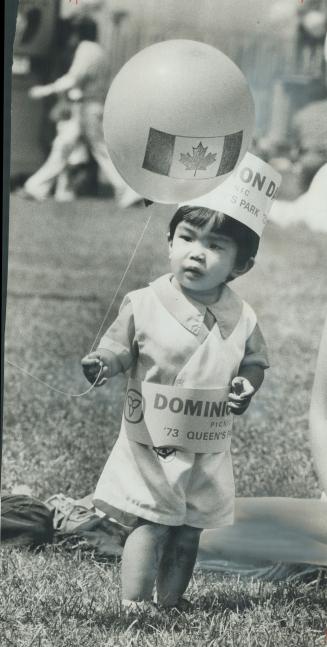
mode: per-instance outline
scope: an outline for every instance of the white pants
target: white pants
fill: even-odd
[[[82,107],[80,120],[75,114],[71,119],[59,122],[57,128],[57,134],[53,142],[49,156],[41,168],[28,179],[24,186],[27,192],[37,199],[44,199],[49,196],[58,179],[66,171],[71,154],[81,142],[85,142],[103,174],[112,185],[119,198],[128,192],[130,203],[136,202],[140,197],[125,182],[117,172],[107,152],[102,133],[102,105],[96,102],[86,104]]]

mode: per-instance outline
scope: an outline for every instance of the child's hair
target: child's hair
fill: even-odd
[[[172,242],[176,228],[180,222],[184,221],[196,227],[203,228],[209,221],[213,224],[211,228],[212,232],[221,234],[230,237],[237,245],[236,265],[241,268],[251,257],[255,257],[257,253],[260,241],[259,237],[255,232],[245,225],[237,220],[221,212],[201,207],[181,206],[174,215],[170,223],[168,233],[168,240]]]

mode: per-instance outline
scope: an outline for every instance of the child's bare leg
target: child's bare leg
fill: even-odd
[[[176,605],[188,586],[190,580],[192,575],[196,559],[201,531],[201,529],[184,525],[170,530],[171,534],[166,542],[160,563],[157,581],[157,594],[158,602],[165,606],[172,606]]]
[[[170,532],[170,527],[150,522],[142,519],[129,536],[126,542],[123,553],[122,562],[122,597],[123,601],[142,601],[151,600],[154,586],[162,553],[164,543],[166,542]]]

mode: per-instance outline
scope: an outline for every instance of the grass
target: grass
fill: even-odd
[[[324,615],[325,596],[323,579],[299,584],[255,582],[221,578],[215,574],[196,571],[189,593],[195,609],[187,614],[166,613],[157,621],[141,616],[134,621],[121,615],[119,607],[119,564],[97,562],[92,553],[52,546],[35,553],[20,549],[3,548],[2,565],[3,598],[1,613],[6,646],[27,647],[146,645],[165,647],[195,645],[308,647],[323,644],[326,621]],[[84,200],[67,206],[50,203],[36,205],[12,198],[10,222],[10,253],[6,331],[6,358],[54,387],[76,394],[88,388],[80,368],[80,357],[89,351],[150,211],[138,207],[118,214],[112,203]],[[280,495],[312,498],[320,494],[307,440],[308,408],[317,351],[327,302],[326,263],[326,235],[314,234],[303,227],[283,231],[268,226],[254,270],[232,286],[255,307],[269,347],[271,366],[263,386],[246,415],[236,421],[233,443],[233,457],[237,494],[243,496]],[[65,398],[7,364],[5,384],[5,430],[3,446],[3,488],[9,490],[24,483],[41,499],[60,491],[77,498],[91,492],[119,430],[125,382],[123,376],[82,398]],[[171,212],[170,207],[156,207],[150,224],[125,281],[118,294],[106,326],[114,316],[124,294],[168,270],[164,235]]]
[[[2,562],[2,576],[6,583],[6,597],[1,607],[0,616],[4,623],[5,645],[19,647],[34,645],[45,647],[98,646],[144,647],[144,645],[177,647],[221,645],[236,647],[265,647],[282,646],[311,647],[322,644],[323,626],[324,583],[317,581],[295,586],[291,584],[276,585],[266,582],[245,582],[235,578],[221,578],[218,583],[215,574],[196,573],[191,586],[190,598],[195,607],[189,613],[164,612],[154,620],[145,613],[130,617],[121,612],[119,605],[119,569],[117,564],[104,565],[80,554],[68,555],[52,546],[38,554],[24,553],[16,550],[4,555]]]

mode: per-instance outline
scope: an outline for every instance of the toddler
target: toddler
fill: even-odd
[[[180,430],[173,428],[166,443],[159,446],[151,440],[152,429],[148,428],[149,442],[133,440],[129,429],[145,423],[146,407],[140,407],[143,387],[160,386],[161,403],[170,401],[166,391],[180,395],[182,388],[199,396],[199,391],[229,387],[228,406],[232,413],[238,415],[245,411],[262,382],[268,363],[265,343],[252,308],[230,289],[229,282],[249,271],[253,265],[259,242],[259,236],[247,226],[219,211],[201,207],[184,205],[179,208],[170,223],[168,237],[171,272],[157,279],[147,287],[133,291],[125,297],[117,318],[101,339],[98,349],[82,359],[83,371],[91,383],[99,376],[98,386],[116,374],[129,371],[133,388],[128,390],[120,434],[97,485],[94,502],[97,508],[125,523],[132,514],[137,520],[124,548],[122,562],[122,604],[130,608],[142,608],[151,602],[155,584],[158,604],[169,607],[183,607],[183,596],[193,572],[201,529],[233,524],[234,484],[230,450],[227,442],[223,449],[191,451],[188,445],[173,442]],[[175,399],[178,408],[181,397]]]

